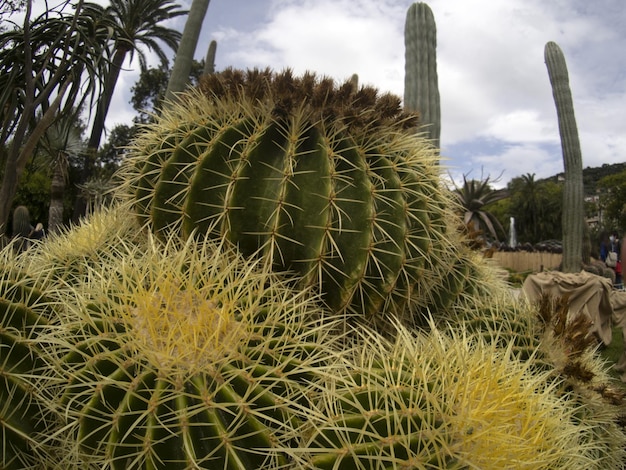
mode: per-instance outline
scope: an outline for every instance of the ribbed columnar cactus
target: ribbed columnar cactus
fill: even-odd
[[[544,54],[557,112],[563,157],[565,176],[562,223],[563,239],[563,258],[562,271],[567,272],[580,272],[582,265],[583,228],[584,220],[584,199],[582,171],[582,156],[578,134],[566,62],[560,46],[553,42],[548,42],[545,46]]]
[[[204,74],[211,74],[215,72],[215,63],[217,46],[217,42],[214,40],[212,40],[209,45],[209,46],[205,60],[205,63],[203,71]]]
[[[127,245],[122,239],[100,263],[88,268],[82,282],[77,281],[57,295],[65,299],[66,315],[58,328],[56,353],[59,373],[68,379],[54,400],[69,421],[59,447],[67,452],[56,464],[60,468],[70,468],[157,469],[278,469],[288,463],[285,449],[296,422],[291,409],[308,406],[307,390],[316,380],[316,373],[323,374],[325,361],[335,354],[330,332],[334,326],[316,321],[317,304],[309,300],[307,291],[294,292],[257,262],[248,261],[222,246],[190,240],[182,246],[171,239],[164,245],[151,238],[146,244]]]
[[[437,41],[436,26],[434,16],[428,4],[421,2],[416,2],[409,7],[406,17],[404,34],[405,42],[405,70],[404,105],[407,110],[419,112],[424,131],[432,141],[433,145],[438,149],[440,145],[441,122],[440,99],[438,81],[436,51]]]
[[[378,94],[374,88],[362,87],[356,91],[350,81],[338,87],[331,79],[319,79],[310,73],[296,78],[288,71],[277,73],[255,70],[244,72],[230,70],[206,77],[199,92],[189,93],[183,103],[168,110],[136,140],[124,170],[125,192],[141,219],[159,236],[175,231],[185,238],[195,234],[228,239],[247,256],[260,254],[279,271],[291,270],[302,278],[303,284],[317,288],[333,311],[349,310],[371,316],[386,309],[400,311],[429,272],[424,269],[428,258],[434,263],[453,250],[448,219],[453,217],[449,198],[441,183],[436,151],[422,138],[406,131],[415,125],[415,115],[403,113],[398,97]]]

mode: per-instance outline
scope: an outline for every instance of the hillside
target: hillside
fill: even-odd
[[[626,162],[623,163],[605,164],[599,167],[588,167],[583,169],[583,181],[585,193],[590,195],[595,194],[597,182],[604,177],[626,171]],[[556,182],[564,177],[564,173],[559,173],[559,174],[537,181],[552,181]]]

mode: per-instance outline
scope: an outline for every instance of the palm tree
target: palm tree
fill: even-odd
[[[68,2],[62,3],[59,7],[48,10],[35,19],[31,19],[32,0],[26,0],[23,25],[11,23],[12,27],[0,32],[0,144],[7,144],[7,151],[0,188],[0,234],[4,231],[22,172],[34,153],[36,146],[48,127],[61,115],[68,114],[94,98],[94,92],[105,70],[103,66],[108,58],[105,46],[110,28],[102,14],[103,9],[97,5],[85,5],[79,0],[72,14],[67,14],[64,9]],[[34,119],[39,112],[41,119]]]
[[[111,4],[106,9],[106,14],[115,22],[113,52],[108,73],[106,77],[102,91],[102,96],[97,106],[85,157],[82,178],[83,184],[91,177],[93,162],[103,133],[105,121],[111,101],[122,66],[127,59],[132,60],[137,52],[141,70],[146,70],[146,57],[142,49],[145,47],[156,54],[162,63],[168,63],[167,57],[159,43],[163,43],[175,52],[181,37],[181,33],[173,29],[164,27],[160,23],[187,13],[171,0],[111,0]]]
[[[45,157],[50,163],[52,170],[48,224],[48,233],[54,233],[63,225],[63,217],[64,197],[68,174],[69,158],[79,156],[84,149],[85,144],[81,137],[81,130],[76,126],[74,119],[61,118],[48,128],[41,140],[39,146],[38,153]]]
[[[464,224],[471,232],[478,233],[489,233],[493,239],[498,240],[498,233],[506,235],[502,226],[496,217],[491,213],[483,208],[486,206],[504,198],[509,194],[504,190],[496,190],[491,187],[489,177],[483,180],[467,179],[467,175],[463,175],[463,186],[459,187],[455,185],[453,192],[459,204]]]
[[[540,221],[543,216],[543,210],[540,198],[540,191],[538,183],[535,180],[535,174],[528,173],[521,176],[521,188],[520,192],[521,200],[521,208],[519,216],[520,222],[523,226],[525,231],[529,234],[534,242],[538,241],[540,229]]]

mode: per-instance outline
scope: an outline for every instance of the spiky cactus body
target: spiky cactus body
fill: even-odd
[[[119,207],[112,207],[97,211],[87,219],[66,230],[62,230],[46,238],[45,243],[39,244],[31,249],[28,256],[20,260],[25,270],[31,273],[45,273],[45,276],[38,276],[42,289],[57,290],[60,284],[68,284],[81,283],[90,271],[103,262],[103,258],[118,255],[112,248],[122,239],[126,245],[139,244],[145,242],[145,234],[141,233],[141,228],[137,222],[136,217]]]
[[[263,71],[240,72],[231,70],[207,77],[200,93],[189,94],[184,104],[169,110],[136,141],[124,174],[126,192],[139,215],[157,234],[178,233],[185,239],[194,233],[229,240],[248,256],[259,253],[279,271],[290,270],[302,278],[305,285],[317,287],[332,311],[358,311],[370,317],[383,310],[401,311],[425,273],[425,258],[438,259],[449,247],[439,243],[449,238],[447,220],[452,214],[441,184],[436,153],[427,142],[406,132],[416,117],[402,113],[398,97],[378,96],[376,90],[364,87],[356,91],[349,81],[338,88],[332,81],[307,75],[300,78]]]
[[[57,463],[62,468],[93,466],[99,468],[131,469],[155,468],[276,469],[289,463],[283,449],[289,445],[285,436],[295,425],[291,407],[307,407],[307,388],[315,382],[316,371],[323,371],[326,358],[333,355],[332,324],[323,326],[316,320],[317,303],[308,300],[308,292],[294,292],[257,263],[247,262],[227,248],[206,242],[197,247],[193,240],[182,246],[173,241],[165,246],[153,239],[148,245],[126,245],[120,240],[116,256],[101,257],[102,262],[89,269],[82,284],[76,283],[66,291],[68,310],[61,328],[57,370],[69,380],[54,399],[69,419],[67,435],[59,446],[70,451]]]
[[[46,364],[42,357],[42,352],[37,343],[37,337],[45,329],[53,314],[50,304],[43,293],[34,287],[22,273],[9,269],[6,258],[1,260],[3,264],[0,278],[0,467],[7,470],[36,468],[37,443],[46,433],[46,425],[43,419],[46,413],[46,408],[39,395],[38,378],[46,375]],[[6,256],[8,248],[3,252]]]
[[[560,399],[553,391],[557,384],[547,372],[539,373],[493,343],[481,340],[466,341],[463,328],[449,336],[434,328],[429,334],[413,335],[401,327],[394,342],[387,342],[376,335],[366,337],[351,365],[351,372],[336,372],[320,391],[320,398],[299,432],[302,440],[301,447],[291,450],[300,468],[372,469],[417,468],[421,469],[470,468],[493,469],[508,468],[533,469],[583,468],[595,451],[580,438],[591,426],[574,421],[580,406]]]

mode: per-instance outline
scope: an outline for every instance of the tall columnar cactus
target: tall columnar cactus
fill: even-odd
[[[215,63],[217,46],[217,42],[213,39],[210,43],[208,48],[203,71],[204,74],[211,74],[215,72]]]
[[[316,370],[323,375],[325,360],[335,354],[329,331],[334,327],[316,321],[317,304],[309,300],[307,292],[294,292],[255,262],[245,260],[231,251],[210,242],[197,246],[193,239],[183,245],[171,240],[164,246],[152,238],[145,244],[132,245],[120,240],[113,256],[101,257],[101,262],[87,270],[85,277],[57,295],[65,299],[66,313],[59,328],[56,352],[58,371],[68,382],[53,400],[69,419],[58,448],[67,451],[55,464],[60,468],[84,468],[88,463],[98,468],[127,469],[245,469],[283,468],[288,462],[284,452],[296,423],[291,408],[308,407],[307,389],[316,382]]]
[[[553,42],[548,42],[545,46],[544,54],[557,112],[565,172],[565,179],[562,222],[563,240],[563,272],[580,272],[582,265],[584,210],[584,200],[582,170],[582,158],[566,62],[560,46]]]
[[[180,43],[176,52],[174,63],[164,98],[166,102],[174,100],[177,93],[181,92],[188,86],[189,76],[192,66],[193,59],[205,16],[211,0],[192,0],[189,12],[185,24]]]
[[[206,77],[200,92],[190,93],[184,103],[170,109],[135,142],[123,174],[127,185],[120,192],[127,195],[137,213],[157,234],[178,233],[185,239],[194,233],[229,240],[247,256],[261,254],[279,271],[289,270],[301,276],[304,284],[318,288],[333,311],[351,310],[371,317],[382,310],[401,310],[428,274],[425,264],[443,259],[453,250],[448,220],[453,217],[450,201],[441,184],[436,152],[424,139],[406,131],[415,125],[415,116],[402,111],[399,98],[389,95],[379,96],[376,90],[366,86],[355,91],[350,81],[340,86],[310,74],[294,78],[289,71],[278,74],[256,70],[245,72],[230,70]]]
[[[405,40],[405,70],[404,105],[408,110],[419,112],[424,131],[431,140],[436,149],[440,147],[441,120],[440,101],[438,82],[436,50],[437,41],[435,20],[431,9],[426,3],[416,2],[409,7],[406,17],[404,34]]]

